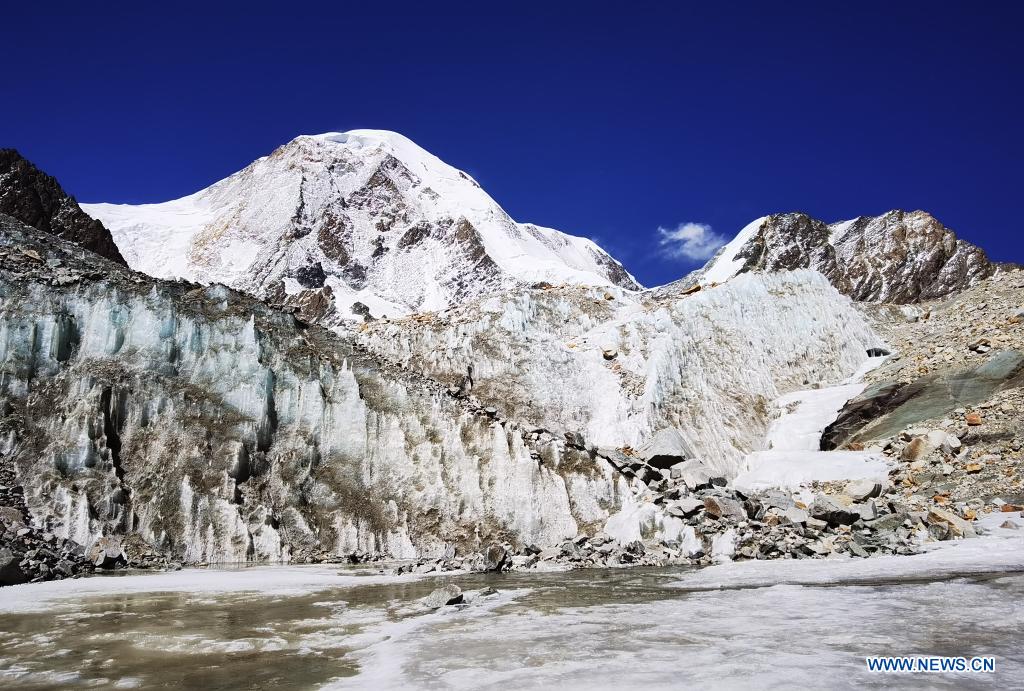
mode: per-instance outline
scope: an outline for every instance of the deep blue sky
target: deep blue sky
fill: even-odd
[[[3,8],[0,146],[13,146],[61,181],[80,201],[155,202],[188,194],[239,169],[297,134],[366,127],[399,130],[445,160],[471,173],[514,218],[597,238],[648,286],[676,279],[696,263],[659,257],[657,228],[698,221],[729,237],[757,215],[799,209],[830,221],[888,210],[924,208],[998,259],[1024,261],[1021,221],[1024,103],[1024,63],[1020,42],[1024,3],[861,2],[853,3],[506,3],[390,3],[276,3],[276,7],[134,3],[119,11],[109,3],[15,4]]]

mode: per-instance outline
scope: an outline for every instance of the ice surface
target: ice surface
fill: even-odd
[[[762,491],[773,487],[795,489],[817,482],[862,479],[872,480],[885,484],[891,465],[880,453],[872,451],[819,451],[822,431],[835,420],[845,403],[862,392],[866,386],[861,380],[865,374],[884,361],[886,357],[874,357],[867,359],[849,379],[848,383],[817,389],[796,391],[779,398],[774,403],[783,412],[769,427],[762,449],[748,454],[741,463],[739,472],[732,485],[741,492]]]
[[[196,594],[255,592],[268,597],[309,593],[324,589],[384,583],[400,583],[419,579],[419,575],[386,576],[355,572],[351,575],[339,575],[338,567],[304,566],[255,566],[235,569],[184,569],[180,571],[100,576],[78,579],[26,584],[0,588],[0,613],[43,611],[52,606],[66,606],[78,599],[137,593],[163,593],[180,592]]]
[[[878,345],[879,339],[858,311],[817,272],[801,271],[782,274],[744,274],[719,286],[686,297],[655,302],[627,293],[607,301],[600,290],[585,289],[513,292],[481,300],[422,323],[376,323],[360,336],[371,350],[441,381],[456,383],[473,366],[474,392],[485,400],[499,401],[502,413],[555,432],[578,431],[594,446],[637,448],[663,427],[677,427],[702,461],[732,477],[745,454],[761,448],[771,413],[770,402],[786,392],[806,388],[806,382],[834,383],[844,381],[867,361],[866,349]],[[610,361],[602,355],[611,346],[617,354]]]

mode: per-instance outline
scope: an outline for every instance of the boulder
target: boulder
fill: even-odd
[[[865,501],[867,502],[852,505],[850,508],[858,513],[861,519],[865,521],[870,521],[876,519],[879,515],[875,502],[871,500]]]
[[[867,551],[860,545],[855,542],[850,542],[848,545],[849,552],[855,556],[862,558],[867,558],[869,555]]]
[[[15,526],[20,527],[24,526],[24,518],[22,513],[18,508],[10,506],[0,506],[0,526],[14,527]]]
[[[808,511],[811,517],[823,521],[832,526],[845,525],[850,525],[860,518],[859,513],[841,505],[829,498],[823,495],[818,495],[810,507]]]
[[[943,452],[954,455],[960,452],[962,444],[959,438],[951,434],[946,434],[940,446]]]
[[[808,512],[795,506],[785,509],[784,516],[792,523],[806,523],[809,517]]]
[[[928,512],[927,517],[928,524],[940,523],[945,524],[954,537],[975,537],[976,533],[972,523],[964,519],[949,511],[936,507],[932,507]]]
[[[717,518],[732,518],[738,521],[746,520],[747,516],[740,502],[726,497],[713,496],[709,496],[704,498],[703,502],[705,510],[708,514]]]
[[[683,518],[691,516],[700,511],[704,506],[703,502],[691,496],[687,496],[671,503],[666,506],[666,512],[670,515]]]
[[[106,537],[101,537],[90,547],[86,555],[88,560],[94,564],[97,568],[106,569],[114,569],[125,565],[125,561],[120,542],[114,538]]]
[[[459,586],[452,584],[447,584],[433,591],[427,596],[419,601],[428,608],[435,609],[448,605],[459,604],[463,602],[463,594]]]
[[[875,530],[881,532],[887,532],[896,530],[909,517],[904,513],[892,513],[880,517],[870,523],[870,527]]]
[[[961,448],[961,442],[957,437],[941,430],[911,430],[916,433],[901,453],[901,459],[908,461],[916,461],[924,459],[937,449],[941,449],[947,453],[955,453]]]
[[[902,450],[900,455],[903,460],[913,462],[921,460],[925,458],[933,452],[937,447],[937,445],[932,445],[925,435],[914,437]]]
[[[768,490],[760,494],[758,498],[762,505],[775,508],[784,511],[795,506],[794,499],[790,493],[778,490]]]
[[[644,462],[638,458],[627,454],[617,449],[603,447],[598,450],[598,455],[604,458],[616,468],[620,470],[631,469],[635,469],[645,466]]]
[[[880,496],[882,489],[882,485],[872,480],[855,480],[848,483],[844,488],[843,493],[848,496],[855,502],[861,502],[867,499]]]
[[[0,585],[14,585],[23,583],[29,580],[19,565],[20,558],[15,555],[8,549],[0,549]]]
[[[671,479],[681,481],[689,490],[694,491],[720,484],[719,479],[708,467],[698,460],[694,459],[675,464],[671,467],[670,474]]]
[[[484,553],[484,570],[488,572],[496,572],[506,570],[510,565],[510,558],[506,549],[500,545],[494,544],[488,546]]]
[[[637,452],[637,456],[647,462],[650,466],[661,469],[667,469],[688,459],[694,458],[694,454],[678,429],[674,428],[663,428],[647,441]]]

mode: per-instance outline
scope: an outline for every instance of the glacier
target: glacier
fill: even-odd
[[[867,351],[881,341],[851,300],[842,296],[819,273],[805,270],[778,274],[742,274],[724,284],[687,295],[680,291],[656,294],[575,286],[527,290],[488,297],[439,314],[370,322],[355,331],[367,348],[407,369],[455,386],[471,368],[474,394],[538,429],[577,432],[596,447],[638,448],[662,428],[677,428],[703,462],[730,477],[736,473],[743,455],[757,449],[774,414],[770,403],[786,392],[842,381],[868,361]]]
[[[785,392],[842,379],[860,368],[879,339],[853,305],[815,272],[744,276],[696,294],[654,297],[610,287],[571,286],[525,289],[479,299],[445,313],[371,322],[341,334],[309,324],[225,286],[162,281],[134,273],[29,228],[8,224],[0,242],[0,388],[6,408],[2,456],[15,464],[33,514],[45,529],[87,545],[132,535],[186,563],[311,560],[361,553],[400,558],[471,552],[493,542],[545,545],[603,531],[696,546],[692,529],[663,514],[642,482],[621,474],[598,450],[639,444],[660,428],[678,429],[706,463],[731,476],[764,436],[773,415],[769,402]],[[469,369],[474,383],[469,397],[453,391]]]

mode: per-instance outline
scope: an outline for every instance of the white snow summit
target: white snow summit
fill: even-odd
[[[353,304],[361,301],[374,316],[442,309],[492,291],[539,282],[640,287],[622,266],[592,241],[531,224],[517,223],[467,174],[448,165],[400,134],[378,130],[357,130],[298,137],[218,183],[179,200],[144,205],[82,204],[85,211],[106,225],[132,268],[162,278],[179,277],[206,283],[219,282],[263,297],[329,288],[339,313],[348,315]]]

